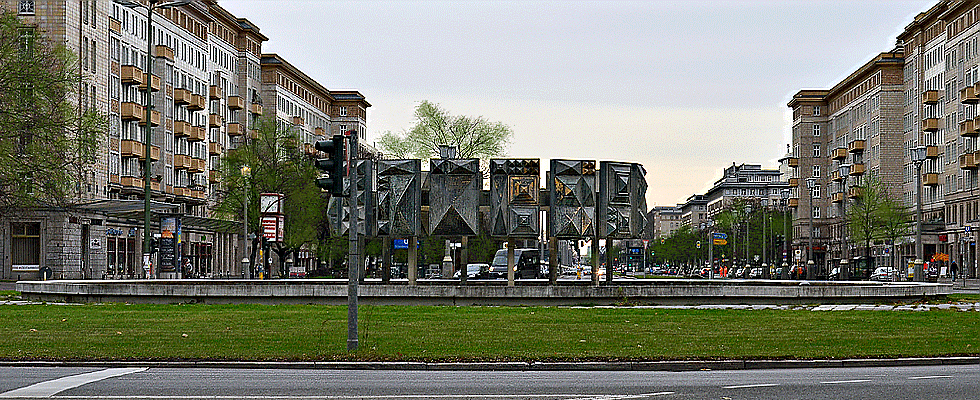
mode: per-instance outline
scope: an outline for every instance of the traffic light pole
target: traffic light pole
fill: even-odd
[[[349,219],[349,248],[348,265],[349,269],[348,294],[348,330],[347,347],[348,351],[356,351],[358,347],[358,294],[359,268],[358,229],[357,192],[357,168],[355,155],[357,150],[352,145],[347,154],[350,185],[350,194],[348,198],[350,214]],[[353,145],[353,141],[348,142]]]

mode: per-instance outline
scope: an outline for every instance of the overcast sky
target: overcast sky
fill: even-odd
[[[640,162],[647,169],[648,206],[676,204],[707,190],[730,164],[752,163],[775,169],[789,142],[791,117],[785,104],[802,88],[829,88],[880,52],[893,50],[896,37],[917,13],[928,10],[936,1],[863,0],[755,1],[332,1],[220,0],[219,4],[237,16],[253,21],[270,40],[263,45],[263,53],[277,53],[329,89],[356,89],[373,104],[368,113],[368,140],[373,142],[385,131],[401,132],[412,125],[414,106],[421,100],[433,101],[454,114],[480,116],[509,125],[516,132],[508,156],[543,159],[570,158]]]

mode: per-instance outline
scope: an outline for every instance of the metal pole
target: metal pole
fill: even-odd
[[[814,280],[814,270],[815,262],[813,262],[813,198],[813,188],[810,188],[809,205],[809,222],[808,227],[809,231],[808,234],[807,263],[806,280]]]
[[[923,259],[922,224],[922,200],[921,186],[922,172],[922,161],[916,161],[916,213],[917,217],[916,232],[916,259],[914,263],[913,279],[917,282],[923,281],[923,273],[922,269],[924,260]]]
[[[145,77],[146,91],[146,104],[145,115],[146,121],[144,137],[144,153],[145,161],[143,179],[144,177],[144,226],[143,249],[144,266],[149,265],[151,236],[150,229],[151,210],[150,206],[151,200],[151,195],[150,172],[152,163],[150,157],[151,139],[151,111],[152,107],[151,84],[153,56],[152,52],[153,32],[152,23],[153,5],[156,1],[150,1],[150,5],[147,7],[148,17],[147,56]]]
[[[786,206],[784,213],[785,216],[784,221],[784,259],[782,265],[781,275],[781,279],[785,280],[789,278],[788,266],[794,264],[791,262],[787,262],[792,260],[791,254],[790,243],[790,238],[788,234],[789,214],[789,210],[788,199],[783,201],[787,201]]]
[[[358,231],[357,190],[357,168],[355,156],[356,149],[350,147],[347,155],[350,180],[350,191],[348,199],[350,213],[349,234],[349,254],[348,265],[349,269],[348,290],[348,328],[347,351],[356,351],[358,347],[358,285],[360,273],[359,266]]]
[[[847,184],[848,180],[846,174],[843,178],[844,188],[843,187],[842,210],[841,241],[841,258],[839,276],[839,280],[847,280],[850,278],[849,269],[849,250],[847,238],[848,231],[847,210],[848,196],[849,196]]]

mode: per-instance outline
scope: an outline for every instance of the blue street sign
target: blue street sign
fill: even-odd
[[[712,238],[715,239],[727,239],[727,234],[718,232],[720,233],[712,233]]]
[[[408,242],[410,241],[407,239],[394,239],[393,242],[393,248],[396,249],[408,249],[409,247]]]

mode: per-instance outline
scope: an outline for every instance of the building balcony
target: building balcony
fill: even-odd
[[[302,145],[304,154],[309,155],[316,155],[317,151],[312,143],[305,143]],[[796,178],[790,178],[789,181],[790,186],[797,186],[793,184],[795,179],[798,186],[798,179]]]
[[[150,122],[151,126],[159,126],[161,122],[161,113],[157,111],[150,111]],[[138,124],[144,127],[146,124],[146,119],[145,113]]]
[[[209,174],[209,182],[213,184],[216,184],[221,182],[221,176],[220,171],[216,170],[210,170],[208,176]]]
[[[939,147],[934,145],[930,145],[926,146],[926,158],[929,159],[937,159],[939,156]]]
[[[254,140],[259,138],[259,131],[256,129],[250,129],[252,130],[248,130],[248,136],[249,138]]]
[[[130,85],[135,84],[142,85],[145,79],[145,75],[143,71],[138,67],[134,65],[123,65],[120,69],[120,77],[122,85]]]
[[[787,165],[791,168],[798,168],[799,166],[799,158],[795,157],[791,157],[787,158]]]
[[[848,198],[857,198],[861,196],[862,188],[860,187],[854,186],[856,187],[850,187],[847,192],[848,194]]]
[[[174,50],[169,47],[165,45],[156,45],[155,50],[155,56],[165,58],[171,61],[175,61],[175,55]]]
[[[222,125],[222,118],[220,115],[211,113],[213,114],[209,114],[209,127],[214,128],[221,127]]]
[[[192,98],[192,94],[189,89],[178,88],[174,90],[173,96],[175,104],[180,105],[190,104]]]
[[[223,151],[223,147],[221,143],[215,142],[209,142],[208,145],[209,155],[221,155]]]
[[[795,208],[799,206],[799,198],[788,198],[788,206],[791,207]]]
[[[116,174],[110,174],[109,177],[109,182],[110,184],[121,185],[121,183],[120,176]]]
[[[220,87],[215,85],[211,85],[210,87],[209,85],[209,98],[212,100],[219,100],[224,96]]]
[[[254,103],[250,105],[250,107],[249,111],[253,114],[261,116],[263,113],[263,106],[260,104]]]
[[[318,136],[325,136],[326,134],[326,132],[324,128],[322,127],[316,127],[314,130],[314,134]]]
[[[131,176],[120,176],[120,184],[125,188],[140,189],[141,191],[144,187],[143,179],[137,177]]]
[[[206,140],[206,129],[202,125],[197,127],[191,127],[187,140],[193,142],[197,142]]]
[[[959,130],[960,136],[969,137],[974,137],[978,135],[977,125],[973,119],[967,119],[959,123]]]
[[[121,21],[112,17],[109,17],[109,30],[118,34],[121,33]]]
[[[193,127],[189,122],[177,120],[173,124],[173,132],[175,137],[182,137],[189,136]]]
[[[934,105],[938,103],[939,99],[939,90],[927,90],[923,92],[922,97],[923,103],[927,105]]]
[[[143,158],[145,153],[144,146],[142,142],[126,139],[128,140],[120,140],[120,157],[125,158],[130,158],[134,157]]]
[[[189,191],[191,190],[181,187],[174,187],[173,190],[173,194],[176,196],[180,197],[184,197],[191,192]]]
[[[293,116],[291,119],[291,123],[294,125],[302,126],[305,125],[305,122],[303,118],[299,116]]]
[[[204,110],[206,105],[206,100],[203,95],[196,94],[192,94],[190,103],[186,106],[188,110],[197,111]]]
[[[929,132],[933,132],[938,131],[939,127],[939,118],[924,118],[922,121],[922,127],[923,131]]]
[[[152,145],[150,147],[150,157],[152,161],[159,161],[161,153],[160,152],[160,146]],[[140,157],[144,159],[146,158],[142,157]]]
[[[843,176],[840,175],[840,172],[835,170],[831,172],[831,180],[837,182],[843,181]]]
[[[854,140],[849,143],[848,148],[848,152],[853,153],[857,153],[865,151],[866,144],[866,140]]]
[[[924,173],[922,177],[922,184],[925,186],[938,186],[939,182],[939,173]]]
[[[234,110],[240,110],[244,108],[244,100],[239,96],[229,96],[227,99],[227,105],[229,109]]]
[[[966,104],[976,104],[980,99],[978,99],[977,94],[976,88],[973,86],[968,86],[962,89],[961,89],[959,93],[960,97],[960,102]]]
[[[842,147],[840,147],[832,150],[831,151],[831,159],[836,160],[842,160],[846,158],[847,156],[847,149]]]
[[[122,120],[127,121],[136,120],[140,120],[144,118],[144,108],[140,105],[136,103],[130,102],[123,102],[120,106],[120,116]]]
[[[236,122],[232,122],[227,125],[227,134],[230,136],[241,136],[243,133],[242,125],[240,123]]]
[[[190,156],[180,154],[176,154],[174,157],[174,169],[181,169],[188,170],[191,166],[191,160]]]
[[[151,181],[150,184],[151,190],[159,193],[161,186],[160,182],[155,182]]]
[[[831,195],[831,201],[834,203],[839,203],[843,202],[844,198],[844,193],[842,192],[836,192]]]
[[[970,153],[963,154],[959,156],[959,165],[961,169],[968,170],[973,170],[977,169],[977,165],[974,153],[970,152]]]
[[[206,169],[206,161],[202,159],[192,157],[190,160],[190,164],[188,169],[190,172],[197,173],[204,172]]]
[[[150,78],[151,83],[150,87],[151,91],[156,92],[160,90],[161,86],[161,81],[160,77],[155,75],[151,75]],[[139,91],[146,92],[146,86],[145,82],[139,84]]]
[[[856,163],[851,165],[851,167],[849,175],[852,176],[858,176],[863,175],[866,171],[866,169],[865,164],[861,163]]]

